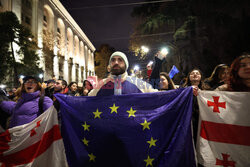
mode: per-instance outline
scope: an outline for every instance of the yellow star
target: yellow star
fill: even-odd
[[[89,159],[90,157],[89,161],[95,161],[96,156],[94,155],[93,154],[93,153],[89,154],[88,153]]]
[[[84,145],[88,146],[89,141],[85,138],[81,141],[85,144]]]
[[[101,120],[100,114],[101,116],[102,112],[99,112],[97,108],[96,112],[94,112],[92,113],[96,116],[93,118],[100,118]]]
[[[153,163],[154,158],[151,159],[148,155],[147,159],[143,160],[146,162],[146,167],[149,166],[147,165],[153,166],[152,161]]]
[[[115,106],[115,105],[114,103],[112,107],[108,107],[112,110],[111,113],[112,114],[113,112],[117,113],[117,108],[118,110],[119,106]]]
[[[129,117],[131,116],[135,117],[134,112],[135,114],[136,110],[133,110],[131,106],[131,109],[127,111],[129,114],[128,118]]]
[[[152,136],[150,141],[148,141],[146,142],[150,144],[149,147],[150,149],[151,147],[152,146],[156,146],[155,142],[158,140],[154,140]]]
[[[143,125],[143,130],[147,129],[145,128],[150,129],[149,126],[151,123],[152,122],[147,122],[145,118],[144,123],[141,123],[142,127]]]
[[[84,125],[82,125],[84,128],[84,132],[85,130],[89,131],[89,129],[90,125],[87,125],[86,120]]]

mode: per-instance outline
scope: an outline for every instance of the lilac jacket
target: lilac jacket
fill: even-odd
[[[0,105],[1,108],[7,113],[11,115],[11,119],[9,128],[16,126],[25,124],[30,122],[37,118],[41,113],[39,113],[39,104],[38,106],[40,95],[40,91],[37,91],[33,93],[22,93],[22,95],[20,99],[19,99],[17,103],[12,101],[3,101]],[[43,109],[44,111],[48,109],[49,107],[53,105],[53,101],[48,97],[45,96],[43,104]]]

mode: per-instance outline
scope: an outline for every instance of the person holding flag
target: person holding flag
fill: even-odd
[[[17,103],[12,101],[4,101],[0,104],[0,108],[7,113],[11,115],[11,119],[9,127],[14,127],[16,126],[25,124],[30,122],[37,118],[38,116],[42,114],[42,112],[47,110],[49,107],[53,105],[53,101],[48,97],[45,96],[42,103],[42,107],[39,108],[39,100],[41,96],[41,83],[35,77],[31,76],[25,76],[27,77],[23,78],[23,82],[21,88],[21,93],[19,98],[18,99]]]
[[[61,130],[68,162],[69,166],[108,166],[112,167],[143,166],[195,166],[195,161],[191,131],[192,99],[192,87],[174,90],[169,92],[165,91],[160,92],[147,83],[135,77],[128,76],[126,71],[129,65],[126,55],[121,52],[114,52],[111,56],[109,61],[110,69],[110,76],[99,83],[88,95],[93,97],[70,97],[60,94],[54,94],[60,103],[60,108],[62,119],[62,123]],[[145,93],[147,92],[157,92],[155,93]]]
[[[128,60],[125,54],[121,52],[117,51],[112,54],[109,61],[111,75],[107,78],[102,80],[101,81],[97,87],[92,90],[89,94],[89,96],[100,96],[117,95],[135,93],[152,92],[156,92],[157,90],[152,88],[152,86],[144,81],[138,78],[130,76],[128,76],[127,71],[127,70],[129,66]]]
[[[248,53],[244,53],[239,57],[234,60],[231,65],[229,76],[227,83],[217,88],[216,90],[227,91],[237,91],[246,92],[250,92],[250,54]]]
[[[239,166],[250,166],[250,161],[249,157],[250,153],[250,142],[249,138],[250,124],[249,120],[250,114],[249,110],[250,106],[249,100],[250,96],[250,53],[245,53],[232,62],[228,80],[226,84],[217,88],[216,90],[226,90],[224,91],[201,91],[197,97],[200,110],[200,115],[197,146],[197,156],[199,164],[206,166],[232,166],[230,167]]]

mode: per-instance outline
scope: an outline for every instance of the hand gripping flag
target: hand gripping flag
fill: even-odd
[[[57,94],[56,97],[60,102],[60,107],[62,118],[62,134],[64,142],[68,164],[72,167],[84,166],[107,167],[145,167],[149,166],[162,167],[170,166],[173,167],[190,167],[195,166],[195,162],[190,125],[191,121],[192,107],[192,88],[181,89],[163,92],[112,96],[98,97],[75,97]]]
[[[66,160],[63,142],[60,134],[60,130],[58,124],[57,113],[53,106],[33,121],[27,124],[19,126],[14,127],[0,134],[0,167],[12,167],[16,166],[29,167],[63,167],[68,166]]]
[[[244,92],[231,92],[205,91],[201,91],[199,94],[198,99],[200,111],[199,134],[198,142],[197,143],[198,151],[197,151],[199,163],[205,166],[243,167],[250,166],[250,109],[250,105],[249,101],[250,97],[250,93]]]

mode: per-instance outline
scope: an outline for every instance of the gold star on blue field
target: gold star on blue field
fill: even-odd
[[[157,139],[154,140],[152,136],[150,141],[148,141],[146,142],[150,144],[149,147],[150,149],[152,146],[156,146],[155,141],[156,143]]]
[[[133,110],[131,106],[131,109],[127,111],[129,114],[128,118],[129,117],[131,116],[135,117],[135,114],[136,110]]]
[[[89,159],[90,157],[89,161],[95,161],[96,156],[94,155],[93,154],[93,153],[89,154],[88,153]]]
[[[84,145],[88,146],[89,141],[85,138],[81,141],[85,144]]]
[[[93,112],[94,116],[94,118],[100,118],[101,119],[100,115],[103,113],[98,111],[100,110],[97,109],[96,112]]]
[[[119,107],[120,106],[116,106],[115,103],[114,103],[112,107],[108,107],[111,109],[111,115],[114,111],[117,115],[117,110]]]
[[[82,124],[83,128],[84,126],[84,132],[85,130],[89,131],[90,124],[89,126],[86,122],[86,120],[83,126]]]
[[[149,166],[147,165],[153,166],[152,161],[153,163],[154,158],[150,158],[150,156],[148,156],[147,159],[143,160],[146,162],[146,167]]]
[[[150,130],[149,124],[150,126],[151,122],[147,122],[146,118],[144,121],[145,122],[140,124],[143,126],[143,130],[148,129]]]

